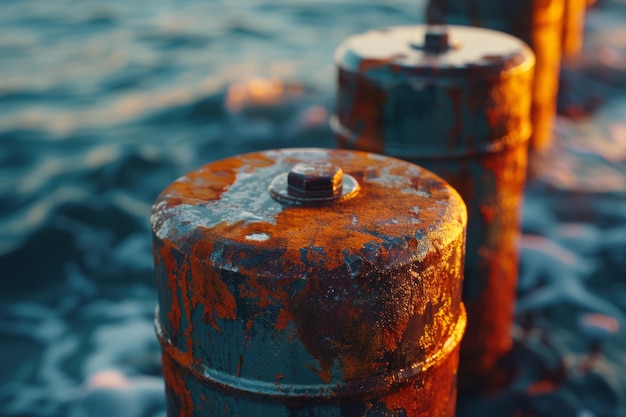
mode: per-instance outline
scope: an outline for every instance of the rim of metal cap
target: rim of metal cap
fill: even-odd
[[[437,53],[427,50],[424,45],[427,32],[436,29],[430,25],[413,25],[372,29],[349,37],[338,46],[334,54],[334,62],[341,71],[360,74],[367,78],[386,83],[401,76],[407,76],[418,78],[427,76],[448,77],[465,77],[469,71],[475,76],[477,71],[485,75],[513,69],[522,70],[533,68],[535,61],[534,52],[522,41],[509,34],[489,29],[454,25],[446,25],[445,29],[448,35],[447,48]]]

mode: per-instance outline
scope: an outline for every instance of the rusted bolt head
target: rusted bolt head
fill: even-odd
[[[446,52],[449,48],[449,40],[447,28],[444,26],[432,25],[434,26],[428,26],[425,34],[424,45],[423,47],[426,52],[431,53],[441,53]]]
[[[287,190],[288,194],[292,196],[313,198],[318,197],[332,197],[341,195],[342,191],[343,177],[343,172],[341,168],[328,162],[310,162],[308,163],[298,163],[289,171],[287,181],[288,185]]]

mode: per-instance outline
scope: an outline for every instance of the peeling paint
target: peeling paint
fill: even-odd
[[[270,239],[271,235],[267,233],[252,233],[246,236],[247,241],[248,240],[257,241],[265,241],[269,239]]]
[[[545,149],[551,143],[552,127],[556,113],[556,97],[558,90],[561,53],[564,41],[567,54],[578,47],[582,29],[580,11],[585,9],[584,0],[515,0],[504,2],[500,1],[468,0],[429,0],[426,13],[428,22],[434,24],[469,25],[493,29],[511,34],[527,43],[533,50],[537,59],[534,74],[535,81],[532,87],[532,115],[533,133],[530,140],[531,149]],[[564,23],[566,12],[566,4],[574,21],[578,21],[579,27],[574,23]]]
[[[463,299],[468,311],[468,331],[461,347],[461,379],[469,385],[477,386],[511,345],[510,333],[517,276],[517,253],[515,241],[519,233],[518,213],[523,194],[530,127],[531,91],[534,63],[533,53],[519,40],[509,35],[490,30],[448,25],[448,33],[454,47],[440,54],[428,54],[410,45],[423,39],[426,26],[388,28],[384,33],[376,30],[350,37],[339,47],[335,55],[339,74],[337,113],[333,124],[340,148],[370,150],[373,143],[379,152],[405,159],[431,170],[450,183],[461,194],[468,207],[467,254],[464,271]],[[428,187],[414,183],[405,196],[429,192]],[[438,203],[434,200],[432,205],[413,210],[419,220]],[[373,69],[372,65],[360,66],[359,59],[366,61],[377,60],[381,63]],[[401,60],[385,60],[398,54],[405,54]]]
[[[461,303],[462,274],[466,213],[461,197],[435,174],[398,159],[373,156],[361,152],[317,149],[269,151],[242,155],[209,164],[187,175],[190,182],[170,184],[155,203],[152,217],[159,305],[155,324],[165,353],[164,366],[186,369],[185,380],[170,378],[168,388],[170,415],[175,415],[189,392],[194,406],[183,412],[198,416],[226,405],[231,415],[251,415],[253,407],[266,406],[269,415],[286,416],[289,403],[310,407],[313,416],[324,401],[340,416],[359,415],[346,411],[355,407],[383,407],[386,396],[401,390],[432,404],[455,402],[448,397],[455,391],[454,374],[436,377],[427,390],[422,388],[424,375],[450,371],[445,364],[458,362],[458,346],[465,327],[465,313]],[[281,205],[269,196],[268,187],[274,176],[286,172],[299,161],[328,160],[359,181],[361,189],[353,199],[321,206]],[[405,414],[413,417],[430,415],[416,409]]]

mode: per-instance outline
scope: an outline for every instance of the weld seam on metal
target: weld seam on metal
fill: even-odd
[[[398,152],[394,152],[393,148],[386,147],[380,151],[386,155],[401,158],[407,160],[415,160],[429,158],[443,159],[470,158],[498,153],[528,143],[531,135],[532,129],[529,122],[525,128],[516,131],[499,139],[490,145],[474,150],[469,149],[456,151],[442,150],[442,153],[430,152],[419,152],[415,154],[409,154],[406,148],[399,147]],[[330,120],[330,126],[335,135],[344,137],[350,145],[357,144],[359,137],[341,124],[337,115],[333,115]]]
[[[165,353],[180,366],[189,372],[198,380],[230,392],[252,396],[272,397],[277,399],[308,400],[317,400],[370,396],[377,393],[386,392],[395,387],[409,383],[420,376],[426,374],[438,363],[443,362],[459,345],[465,330],[467,320],[465,306],[461,303],[458,319],[453,330],[441,348],[434,354],[428,357],[420,364],[414,364],[410,367],[398,370],[394,374],[378,376],[364,380],[354,381],[338,385],[318,384],[281,385],[273,382],[259,381],[235,376],[207,368],[201,364],[193,363],[186,365],[187,361],[182,360],[184,354],[167,339],[158,321],[158,305],[154,322],[158,339]]]

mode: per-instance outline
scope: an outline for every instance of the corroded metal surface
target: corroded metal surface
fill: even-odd
[[[562,52],[564,57],[576,57],[580,52],[583,45],[583,33],[585,16],[588,0],[566,0],[565,4],[563,30],[563,41]]]
[[[461,347],[460,386],[461,390],[490,389],[500,383],[494,371],[499,360],[511,347],[510,331],[513,317],[518,270],[519,211],[522,203],[527,155],[526,146],[516,146],[496,153],[483,155],[479,157],[424,160],[419,158],[414,160],[441,175],[462,194],[467,204],[469,216],[467,242],[467,253],[463,299],[468,313],[468,328]]]
[[[530,93],[534,61],[532,52],[520,41],[509,35],[485,29],[450,26],[449,35],[451,48],[439,55],[422,50],[426,27],[394,27],[351,37],[340,46],[335,56],[339,69],[338,113],[332,122],[341,148],[375,151],[406,159],[433,170],[459,191],[468,206],[468,241],[463,296],[468,312],[468,329],[461,348],[461,370],[467,382],[477,387],[479,376],[484,378],[511,344],[509,329],[512,321],[518,257],[515,240],[519,234],[518,212],[523,194],[527,157],[527,144],[530,133]]]
[[[354,151],[303,149],[252,153],[214,162],[186,175],[166,188],[153,206],[152,221],[159,304],[155,321],[163,352],[163,371],[166,380],[169,416],[452,416],[454,412],[459,342],[465,327],[465,313],[461,300],[466,211],[460,195],[438,177],[424,169],[398,159]],[[299,163],[319,161],[335,165],[358,182],[358,190],[346,198],[325,204],[281,203],[268,190],[273,181]]]
[[[429,23],[438,24],[448,23],[484,27],[512,34],[527,43],[533,50],[536,56],[535,80],[533,88],[532,109],[533,133],[530,144],[532,149],[541,149],[550,145],[552,128],[556,111],[556,98],[558,90],[560,65],[563,37],[565,2],[574,0],[430,0],[427,9],[427,19]]]

